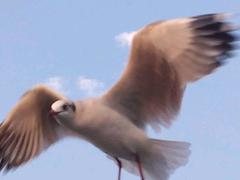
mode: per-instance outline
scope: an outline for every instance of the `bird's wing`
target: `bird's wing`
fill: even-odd
[[[9,113],[4,122],[1,123],[0,128],[0,171],[4,169],[9,170],[17,167],[30,160],[36,156],[42,151],[47,148],[61,137],[64,136],[64,132],[54,119],[49,115],[49,111],[53,102],[60,99],[66,99],[62,96],[44,86],[39,85],[25,93],[17,104],[10,113]]]
[[[149,123],[153,128],[157,128],[160,124],[165,126],[169,126],[178,112],[180,108],[183,92],[187,83],[195,81],[212,72],[223,63],[226,58],[230,57],[231,52],[234,48],[233,42],[237,39],[232,33],[236,29],[229,23],[225,19],[226,14],[209,14],[207,15],[156,22],[147,26],[142,29],[134,36],[133,40],[128,64],[120,80],[107,92],[102,96],[102,100],[105,104],[128,117],[138,127],[143,128]]]

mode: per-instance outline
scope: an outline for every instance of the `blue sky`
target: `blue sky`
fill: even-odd
[[[35,84],[44,83],[54,87],[73,99],[77,99],[98,94],[107,89],[118,79],[126,64],[129,49],[115,39],[120,33],[133,31],[155,20],[173,18],[215,12],[228,12],[239,13],[240,4],[239,0],[197,1],[184,0],[176,2],[172,0],[167,1],[147,0],[123,0],[116,2],[108,0],[103,1],[91,0],[87,1],[71,0],[66,1],[28,0],[9,0],[0,2],[0,74],[1,78],[0,85],[1,89],[0,98],[0,118],[3,119],[22,94]],[[165,129],[159,134],[149,133],[152,137],[177,140],[192,142],[192,153],[188,165],[177,170],[175,174],[171,176],[170,180],[200,180],[204,179],[233,180],[240,179],[239,167],[240,163],[240,97],[239,88],[240,55],[238,51],[235,58],[231,59],[228,64],[212,75],[190,85],[186,91],[180,115],[171,129]],[[114,163],[107,159],[103,153],[88,143],[77,139],[65,139],[50,148],[33,161],[6,175],[0,175],[0,179],[6,180],[33,179],[37,180],[48,179],[56,179],[60,180],[71,179],[116,179],[117,173],[117,168]],[[125,172],[124,171],[122,180],[135,180],[140,179]],[[240,23],[240,18],[236,17],[232,21]]]

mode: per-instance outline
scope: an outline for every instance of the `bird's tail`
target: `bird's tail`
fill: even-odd
[[[149,139],[150,140],[152,145],[150,149],[146,152],[141,156],[141,154],[139,155],[141,163],[142,163],[143,171],[144,176],[145,180],[167,180],[170,174],[174,172],[174,170],[181,166],[183,166],[188,162],[188,158],[190,154],[190,149],[189,151],[190,144],[185,142],[167,141],[163,140]],[[138,170],[136,162],[127,160],[121,159],[122,164],[124,169],[125,169],[129,172],[134,174],[139,175],[139,170]]]

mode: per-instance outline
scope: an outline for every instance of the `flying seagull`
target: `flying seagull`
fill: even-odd
[[[107,154],[118,166],[118,180],[121,180],[121,169],[123,168],[132,173],[140,176],[141,180],[167,180],[174,170],[187,163],[190,152],[189,148],[190,144],[186,142],[179,142],[153,139],[149,138],[145,132],[146,126],[150,125],[153,129],[158,129],[162,126],[169,127],[179,112],[184,91],[187,85],[211,73],[223,64],[227,58],[231,57],[234,43],[237,39],[233,34],[235,27],[226,20],[227,14],[210,14],[206,15],[155,22],[144,27],[134,35],[128,64],[119,81],[100,97],[73,101],[43,85],[38,85],[26,92],[0,125],[0,170],[10,171],[31,160],[57,141],[67,136],[73,136],[86,139]]]

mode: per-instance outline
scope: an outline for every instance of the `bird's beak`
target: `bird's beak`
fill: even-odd
[[[59,113],[54,111],[55,110],[50,109],[49,111],[49,115],[53,117],[57,115]]]

